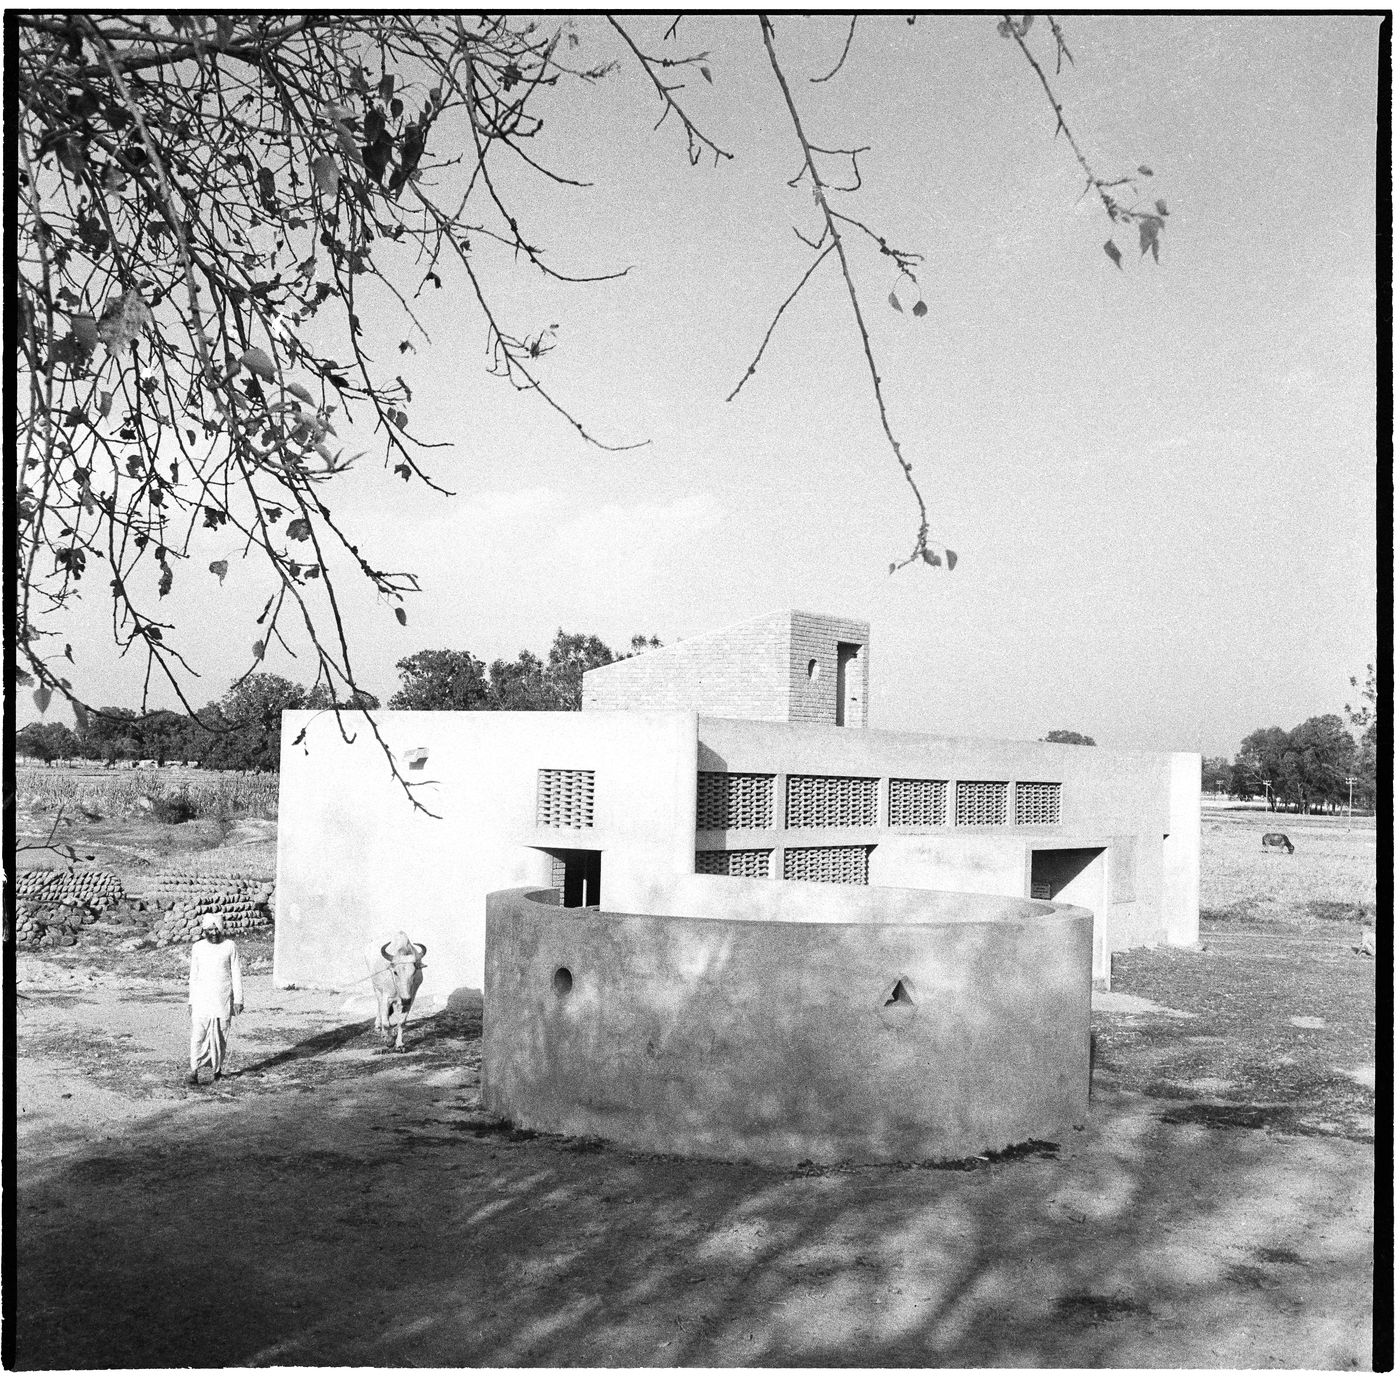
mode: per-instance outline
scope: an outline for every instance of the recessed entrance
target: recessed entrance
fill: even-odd
[[[580,849],[550,850],[549,854],[553,860],[551,883],[560,893],[560,904],[566,908],[598,907],[600,903],[601,851]]]
[[[1093,981],[1096,988],[1107,991],[1109,978],[1106,871],[1103,848],[1081,848],[1047,849],[1031,849],[1029,892],[1031,898],[1075,905],[1091,911],[1094,917]]]

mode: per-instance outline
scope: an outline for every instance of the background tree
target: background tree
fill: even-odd
[[[1203,757],[1202,764],[1201,786],[1203,793],[1214,794],[1226,794],[1230,790],[1232,775],[1231,765],[1226,757]]]
[[[80,744],[74,733],[64,723],[36,722],[27,725],[16,734],[15,745],[17,754],[47,762],[75,757],[79,754]]]
[[[581,710],[583,676],[586,671],[662,645],[656,636],[634,635],[629,652],[618,654],[594,634],[568,633],[559,629],[546,661],[523,649],[514,661],[495,660],[488,669],[467,651],[423,651],[398,662],[402,686],[389,700],[389,709],[553,711]]]
[[[200,763],[216,769],[245,769],[278,770],[280,760],[281,713],[304,706],[307,692],[303,686],[276,675],[259,673],[249,675],[234,685],[219,702],[206,706],[199,718],[213,727],[206,731],[199,755]]]
[[[1053,743],[1075,745],[1096,746],[1095,741],[1092,737],[1070,730],[1051,730],[1042,741]]]
[[[1353,794],[1354,802],[1370,809],[1376,808],[1377,792],[1377,768],[1379,713],[1377,678],[1374,664],[1368,664],[1364,683],[1359,685],[1356,677],[1350,677],[1351,687],[1360,689],[1361,704],[1354,710],[1350,704],[1345,705],[1345,713],[1352,727],[1360,730],[1359,748],[1353,766],[1353,773],[1356,777]]]
[[[553,341],[542,322],[511,323],[487,289],[483,257],[494,250],[556,280],[591,281],[556,270],[531,238],[522,208],[493,169],[503,159],[537,171],[550,194],[565,195],[571,180],[541,165],[533,151],[543,99],[565,83],[594,83],[624,61],[684,135],[689,162],[730,160],[682,106],[685,75],[712,81],[707,52],[680,48],[679,18],[651,53],[620,20],[599,18],[616,56],[575,68],[576,21],[444,14],[120,14],[11,12],[18,252],[15,293],[19,596],[11,645],[43,711],[52,692],[68,697],[81,724],[89,708],[55,667],[59,615],[83,589],[111,596],[118,644],[139,652],[187,711],[185,642],[160,607],[177,578],[225,579],[228,557],[191,569],[193,534],[220,530],[265,572],[268,599],[248,636],[250,670],[289,635],[308,643],[332,703],[353,702],[358,685],[335,569],[356,569],[401,624],[415,575],[381,567],[332,509],[336,478],[357,460],[339,434],[373,435],[387,471],[440,489],[425,467],[434,443],[414,429],[410,384],[365,349],[361,314],[376,297],[402,315],[405,350],[423,333],[412,304],[418,292],[450,286],[485,330],[490,371],[533,396],[591,443],[609,448],[538,376],[537,362]],[[916,280],[921,255],[897,248],[833,194],[860,188],[859,149],[809,137],[772,21],[756,15],[751,22],[787,114],[814,222],[797,230],[813,257],[777,310],[738,387],[754,374],[785,311],[821,269],[841,276],[881,429],[918,510],[911,561],[952,568],[954,556],[933,539],[924,498],[892,425],[851,261],[861,251],[888,265],[914,316],[927,314]],[[1052,88],[1047,62],[1073,61],[1060,25],[1023,16],[988,22],[1022,53],[1086,182],[1111,224],[1156,258],[1168,207],[1142,193],[1151,169],[1105,178],[1091,167]],[[559,667],[559,691],[571,697],[572,670]],[[1121,267],[1122,251],[1110,237],[1103,249]]]
[[[402,659],[395,665],[401,679],[401,687],[388,700],[388,709],[441,710],[445,709],[470,710],[490,707],[489,687],[483,663],[466,651],[442,650],[424,650]]]

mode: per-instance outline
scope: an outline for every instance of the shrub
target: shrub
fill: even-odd
[[[169,824],[180,824],[200,816],[200,805],[183,790],[168,796],[153,798],[151,816],[159,822]]]

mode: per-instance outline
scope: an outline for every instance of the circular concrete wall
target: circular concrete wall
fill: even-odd
[[[609,1138],[644,1150],[775,1163],[954,1159],[1047,1135],[1086,1116],[1088,1099],[1092,916],[1083,909],[1023,900],[928,893],[928,922],[919,922],[904,901],[898,923],[871,922],[879,888],[861,888],[862,922],[849,924],[620,914],[558,907],[554,892],[504,891],[487,897],[483,1106],[527,1128]]]

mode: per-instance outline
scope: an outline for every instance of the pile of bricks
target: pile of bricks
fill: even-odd
[[[96,912],[81,906],[37,903],[30,901],[17,901],[16,945],[23,948],[44,948],[73,946],[76,942],[79,929],[95,920]]]
[[[36,870],[20,873],[16,881],[16,898],[22,900],[68,906],[79,906],[96,911],[104,910],[123,898],[125,892],[122,882],[114,873],[99,869],[68,868],[60,870]]]
[[[271,881],[241,873],[200,871],[182,867],[159,874],[148,883],[146,890],[150,901],[170,903],[151,931],[157,947],[189,942],[198,937],[202,920],[209,915],[220,916],[226,934],[270,926],[272,922],[271,904],[274,887]]]

